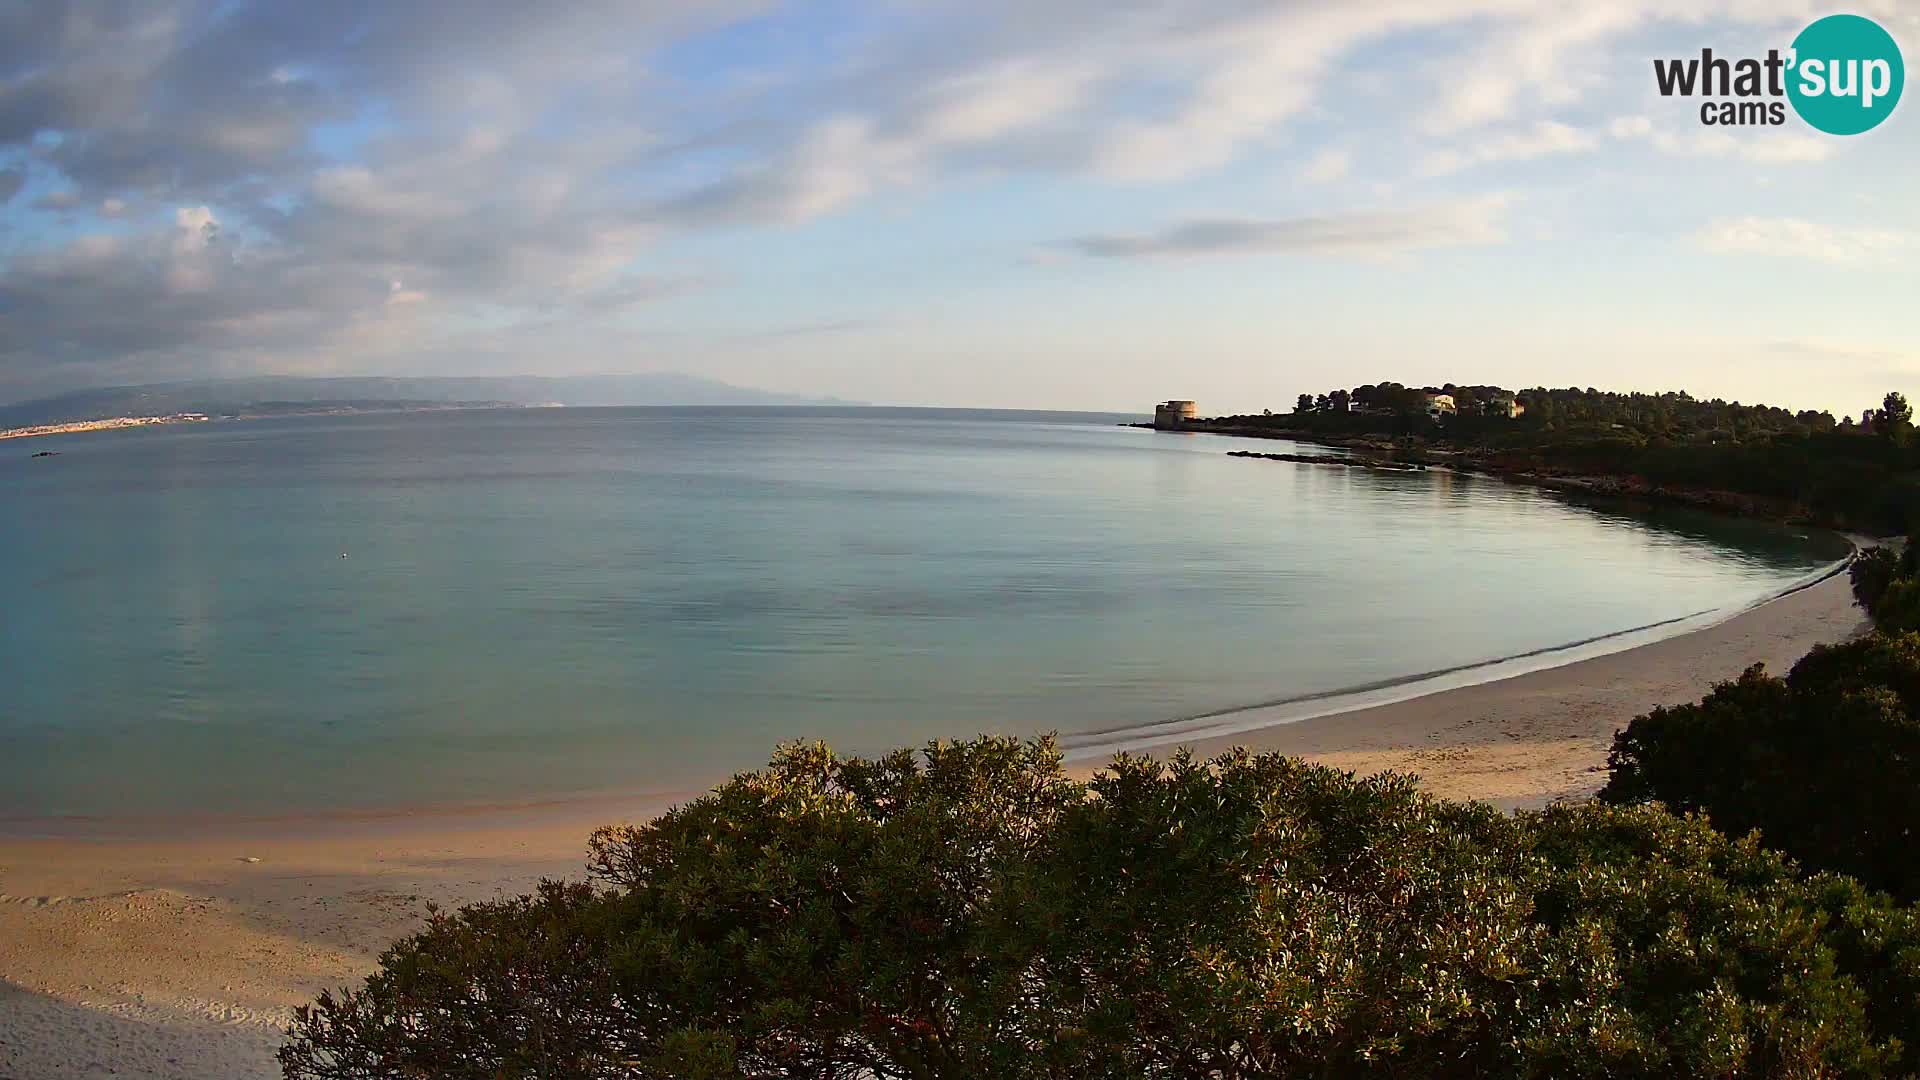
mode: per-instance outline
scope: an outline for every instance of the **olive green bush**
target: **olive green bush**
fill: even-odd
[[[288,1078],[703,1077],[1864,1077],[1912,1075],[1920,1020],[1920,929],[1913,911],[1838,877],[1804,876],[1782,856],[1654,807],[1571,806],[1517,815],[1425,797],[1400,775],[1360,778],[1278,756],[1122,758],[1084,784],[1065,776],[1052,742],[984,738],[867,760],[800,745],[649,824],[603,829],[590,840],[592,884],[546,884],[533,896],[435,914],[425,929],[391,947],[370,980],[300,1011],[280,1058]]]
[[[1734,682],[1719,685],[1701,702],[1651,710],[1615,736],[1603,800],[1620,804],[1658,800],[1675,811],[1700,811],[1732,835],[1758,829],[1763,842],[1792,856],[1809,868],[1845,873],[1907,901],[1920,899],[1920,857],[1913,848],[1920,826],[1920,633],[1875,634],[1839,645],[1816,647],[1782,680],[1754,666]]]
[[[1898,550],[1886,547],[1873,547],[1860,552],[1849,568],[1852,588],[1857,601],[1872,619],[1877,629],[1889,633],[1920,631],[1920,549],[1909,543]]]
[[[1859,605],[1871,615],[1878,606],[1886,591],[1896,578],[1913,575],[1912,556],[1909,552],[1882,546],[1873,546],[1859,552],[1848,567],[1852,592]]]

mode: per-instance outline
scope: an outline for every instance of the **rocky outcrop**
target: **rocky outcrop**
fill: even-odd
[[[1261,453],[1249,451],[1229,451],[1228,456],[1320,465],[1370,469],[1395,472],[1424,471],[1427,467],[1422,464],[1347,456],[1274,453]]]

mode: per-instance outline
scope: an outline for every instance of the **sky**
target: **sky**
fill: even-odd
[[[1143,411],[1159,398],[1196,398],[1203,414],[1288,407],[1298,393],[1378,381],[1659,390],[1857,413],[1890,389],[1920,392],[1920,100],[1862,136],[1826,136],[1788,112],[1784,126],[1707,128],[1694,101],[1657,94],[1654,58],[1763,55],[1833,8],[1771,0],[1181,0],[895,0],[891,2],[335,0],[324,3],[0,0],[0,402],[80,387],[227,375],[544,374],[680,371],[767,389],[897,404]],[[1913,56],[1920,52],[1920,0],[1863,0],[1847,10],[1875,17]]]

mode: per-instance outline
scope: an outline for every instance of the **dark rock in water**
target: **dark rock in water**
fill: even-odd
[[[52,451],[39,451],[31,456],[35,458],[58,456],[58,452]]]
[[[1345,457],[1333,455],[1313,455],[1274,453],[1262,453],[1247,451],[1229,451],[1228,456],[1321,465],[1400,472],[1409,471],[1424,471],[1425,465],[1418,463],[1410,463],[1358,457]]]

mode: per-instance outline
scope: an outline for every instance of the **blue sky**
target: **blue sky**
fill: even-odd
[[[1654,57],[1762,54],[1832,8],[1767,0],[1376,0],[1363,4],[1189,0],[1182,2],[611,3],[58,3],[0,4],[0,401],[78,386],[232,374],[476,374],[683,371],[761,387],[893,403],[1137,410],[1164,396],[1196,397],[1206,411],[1286,407],[1299,392],[1380,380],[1660,389],[1856,412],[1920,373],[1920,323],[1911,317],[1920,249],[1915,102],[1864,136],[1831,137],[1806,126],[1704,128],[1695,102],[1657,96]],[[1920,41],[1920,5],[1860,3],[1903,43]]]

